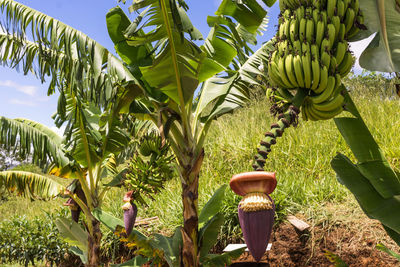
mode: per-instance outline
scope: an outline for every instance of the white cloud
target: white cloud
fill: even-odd
[[[56,133],[61,137],[64,135],[65,127],[66,126],[62,126],[59,128],[55,127],[57,126],[53,126],[49,128]]]
[[[20,92],[21,92],[30,96],[34,96],[37,90],[37,87],[32,85],[21,85],[13,81],[9,80],[1,81],[0,79],[0,86],[8,87],[13,88]]]
[[[11,104],[20,105],[26,106],[33,107],[37,105],[34,101],[27,101],[16,99],[13,99],[9,100],[10,105]]]
[[[350,44],[350,49],[354,54],[356,57],[356,61],[354,65],[354,72],[357,73],[361,73],[363,69],[359,64],[359,58],[362,53],[368,45],[371,42],[375,35],[373,35],[369,37],[360,41],[348,43]]]

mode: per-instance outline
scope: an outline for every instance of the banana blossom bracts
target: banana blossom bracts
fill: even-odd
[[[276,186],[275,172],[253,171],[234,175],[230,181],[230,187],[235,193],[243,197],[238,207],[238,213],[240,225],[248,248],[254,258],[258,263],[265,252],[270,238],[274,221],[275,206],[273,201],[269,195],[273,192]]]

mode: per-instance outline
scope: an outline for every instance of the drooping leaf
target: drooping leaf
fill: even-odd
[[[13,68],[20,67],[26,75],[31,70],[43,83],[49,75],[51,80],[47,94],[54,94],[55,88],[65,91],[65,82],[76,92],[86,91],[92,100],[102,104],[110,100],[115,93],[113,86],[116,81],[135,81],[136,85],[139,83],[121,61],[111,54],[102,46],[79,31],[61,22],[38,11],[11,0],[1,0],[0,9],[5,19],[0,23],[6,33],[0,33],[0,61]]]
[[[358,160],[359,161],[358,168],[362,174],[366,176],[380,194],[386,198],[400,193],[400,182],[398,178],[383,155],[383,153],[375,141],[362,120],[355,118],[335,118],[335,122],[339,130],[352,151]]]
[[[261,81],[257,80],[257,76],[261,76],[265,82],[267,80],[266,71],[260,71],[258,66],[264,66],[268,61],[271,52],[274,48],[271,41],[265,44],[245,61],[237,71],[232,71],[227,76],[215,77],[209,79],[204,83],[195,112],[195,118],[205,120],[211,120],[242,106],[249,100],[248,96],[252,85],[262,85]],[[206,110],[209,114],[204,114]]]
[[[224,199],[227,186],[228,185],[224,184],[214,192],[213,196],[210,198],[201,211],[199,217],[199,225],[200,227],[214,216],[221,210],[223,199]]]
[[[104,184],[104,186],[117,187],[124,185],[123,184],[124,179],[125,181],[125,176],[128,170],[129,169],[125,168],[124,169],[120,171],[120,172],[116,174],[110,182],[106,184]]]
[[[371,71],[394,72],[400,72],[400,9],[396,7],[396,1],[374,0],[364,0],[360,2],[360,7],[365,18],[365,23],[370,33],[377,33],[366,49],[363,52],[360,57],[360,66]]]
[[[215,15],[226,15],[231,16],[237,20],[240,24],[247,28],[249,32],[254,33],[256,32],[259,26],[262,22],[266,15],[266,10],[258,4],[256,0],[248,0],[244,3],[239,3],[239,1],[223,0],[218,9]]]
[[[55,197],[60,194],[64,187],[60,184],[54,180],[44,175],[29,172],[21,171],[14,171],[4,171],[0,172],[0,187],[9,191],[17,193],[18,195],[26,198],[37,199],[49,199]]]
[[[180,266],[180,250],[182,246],[183,241],[182,240],[181,227],[177,227],[179,228],[176,228],[173,236],[171,237],[167,237],[163,235],[159,234],[155,234],[154,239],[150,241],[150,244],[155,248],[162,250],[164,253],[164,258],[167,262],[169,266],[178,267]]]
[[[152,49],[151,45],[133,47],[127,44],[127,39],[124,33],[131,24],[131,22],[128,17],[123,11],[120,7],[115,7],[108,12],[106,16],[107,27],[109,35],[111,39],[115,45],[115,48],[118,54],[125,63],[129,65],[138,65],[142,66],[144,65],[151,64],[152,59],[150,53],[151,49]]]
[[[338,180],[350,190],[356,198],[360,206],[368,217],[379,220],[385,226],[400,234],[400,216],[394,216],[400,209],[400,195],[394,195],[385,199],[371,183],[350,160],[341,154],[338,154],[331,162],[332,167],[338,176]]]
[[[121,219],[117,218],[106,212],[105,212],[98,208],[95,208],[92,213],[94,217],[102,223],[113,232],[115,231],[118,225],[124,227],[124,223]]]
[[[348,107],[356,117],[352,118],[335,118],[334,121],[341,134],[357,159],[358,163],[357,166],[359,170],[370,182],[383,198],[387,198],[400,194],[400,181],[399,179],[384,156],[382,151],[372,136],[356,108],[348,93],[346,95],[346,108]]]
[[[34,161],[42,165],[49,162],[54,163],[59,166],[67,166],[70,162],[62,148],[62,138],[57,135],[57,134],[47,127],[37,122],[26,119],[9,119],[4,117],[0,117],[0,142],[4,145],[5,149],[14,150],[18,146],[19,154],[24,157],[32,155]]]
[[[88,256],[86,252],[85,254],[82,250],[75,246],[71,246],[70,248],[69,246],[69,251],[70,251],[74,254],[78,256],[81,260],[83,264],[87,264],[88,260],[87,258]]]
[[[69,245],[74,246],[75,246],[81,250],[87,258],[88,248],[88,233],[83,229],[82,229],[80,225],[74,221],[70,219],[64,218],[57,218],[56,223],[57,227],[60,232],[61,236]]]
[[[224,222],[224,217],[222,213],[218,213],[205,223],[205,224],[199,231],[199,241],[200,255],[200,259],[207,256],[210,250],[215,244],[217,240],[220,229]]]

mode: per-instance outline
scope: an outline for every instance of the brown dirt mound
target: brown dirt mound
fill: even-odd
[[[379,224],[375,223],[370,224],[367,232],[361,229],[357,231],[354,226],[348,228],[346,224],[335,225],[327,229],[321,225],[312,227],[310,231],[301,233],[297,232],[291,224],[287,223],[282,223],[274,232],[272,238],[272,249],[265,254],[260,263],[262,264],[256,264],[250,254],[246,252],[238,259],[233,262],[232,267],[247,266],[334,266],[323,253],[327,250],[338,256],[350,266],[399,266],[399,262],[386,254],[377,250],[375,246],[378,242],[375,237],[377,232],[382,233],[383,229]]]

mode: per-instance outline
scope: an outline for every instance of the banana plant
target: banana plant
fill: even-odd
[[[120,7],[116,7],[107,14],[107,27],[117,52],[139,82],[137,86],[141,88],[142,93],[135,98],[130,106],[130,113],[140,118],[151,120],[159,128],[161,133],[169,142],[176,158],[182,189],[182,197],[184,221],[181,231],[183,243],[182,250],[182,266],[198,266],[201,252],[198,245],[199,237],[198,193],[199,175],[204,155],[203,145],[208,131],[213,120],[243,105],[248,98],[250,83],[241,78],[244,72],[253,74],[259,72],[258,67],[246,62],[250,60],[251,50],[246,41],[254,42],[256,35],[265,25],[266,10],[255,0],[239,1],[223,0],[214,16],[209,16],[207,21],[211,29],[209,34],[204,40],[203,45],[199,46],[192,41],[203,39],[199,31],[193,26],[185,12],[187,7],[184,1],[162,1],[134,1],[129,10],[138,12],[137,16],[132,22]],[[194,100],[197,87],[201,90]],[[274,1],[264,1],[270,7]]]
[[[21,70],[24,74],[33,73],[42,83],[49,80],[48,95],[54,94],[56,90],[63,92],[72,91],[77,95],[83,95],[92,101],[105,107],[110,100],[115,98],[118,91],[116,83],[124,85],[138,83],[132,74],[120,60],[100,44],[83,33],[43,13],[12,0],[0,0],[0,12],[2,16],[0,23],[0,61],[3,65]]]
[[[55,117],[56,124],[60,125],[67,121],[66,129],[67,135],[63,139],[48,128],[38,123],[24,119],[9,119],[2,117],[0,121],[0,142],[9,150],[18,144],[20,153],[27,155],[32,155],[32,159],[39,165],[46,164],[47,175],[42,175],[18,171],[8,171],[0,172],[1,185],[11,190],[15,190],[26,196],[52,197],[65,194],[85,214],[87,229],[83,229],[75,222],[65,218],[56,222],[60,231],[70,243],[74,246],[73,251],[79,255],[89,266],[97,266],[100,262],[99,256],[101,236],[100,223],[93,215],[93,210],[101,206],[105,195],[110,186],[103,186],[104,180],[110,180],[118,175],[118,163],[123,162],[132,155],[123,151],[130,148],[130,141],[134,136],[135,129],[126,130],[118,114],[120,105],[119,101],[111,106],[106,111],[102,111],[94,104],[70,94],[62,93],[59,101],[65,101],[65,110]],[[52,178],[54,176],[74,180],[67,188],[59,184]],[[81,194],[77,189],[81,189]]]
[[[247,100],[250,87],[250,83],[241,79],[244,73],[256,74],[260,72],[254,64],[244,64],[249,61],[254,63],[248,43],[254,44],[258,33],[264,29],[266,21],[266,10],[255,0],[239,1],[223,0],[215,15],[207,18],[211,31],[200,47],[192,41],[202,39],[201,33],[194,28],[185,12],[187,7],[184,1],[136,1],[130,6],[131,11],[142,10],[134,21],[130,21],[121,8],[113,8],[106,17],[109,34],[115,45],[119,58],[113,55],[97,42],[69,26],[42,13],[11,0],[0,0],[0,9],[5,18],[0,24],[3,30],[0,34],[0,62],[14,68],[19,67],[25,74],[31,71],[43,81],[49,76],[51,80],[48,93],[52,94],[57,89],[61,94],[72,93],[79,97],[89,100],[104,109],[116,99],[121,99],[122,107],[120,112],[129,112],[139,118],[151,120],[160,130],[162,136],[169,141],[176,158],[183,190],[184,224],[182,231],[183,243],[183,264],[187,266],[198,266],[198,181],[201,164],[204,156],[203,145],[212,120],[241,106]],[[82,161],[86,160],[82,149],[93,148],[87,143],[79,143],[70,151]],[[67,138],[75,137],[79,133],[73,131],[74,127],[66,127]],[[65,114],[65,101],[60,101],[58,108],[58,114]],[[90,152],[89,164],[100,159]],[[120,87],[128,89],[125,95],[118,95]],[[271,6],[275,0],[262,0],[266,5]],[[87,135],[89,139],[98,141],[98,136]],[[200,87],[200,94],[194,99],[195,91]],[[88,172],[89,185],[92,179],[93,173]],[[62,117],[76,122],[75,117]],[[129,109],[126,109],[127,103],[131,103]]]

